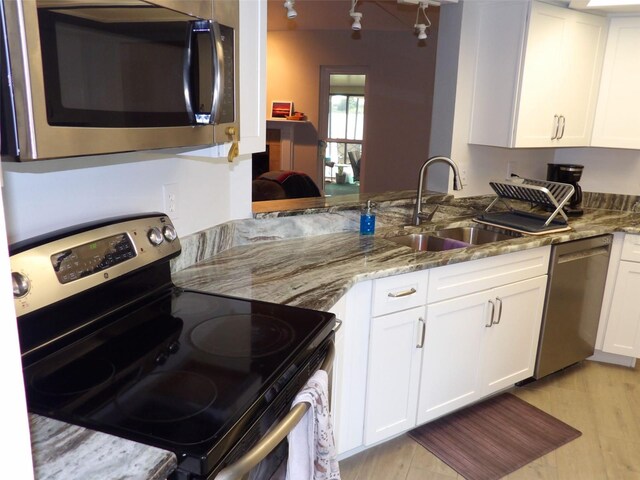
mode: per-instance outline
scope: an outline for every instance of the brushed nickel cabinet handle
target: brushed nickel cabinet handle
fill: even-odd
[[[496,303],[498,303],[498,310],[497,321],[493,322],[494,325],[498,325],[500,323],[501,319],[503,303],[501,298],[500,297],[496,297]]]
[[[425,339],[426,328],[426,324],[423,318],[419,317],[418,321],[421,326],[420,341],[416,344],[416,348],[423,348]]]
[[[394,293],[395,292],[390,292],[388,293],[388,297],[397,298],[408,296],[415,294],[418,291],[414,288],[411,288],[411,289],[400,292]]]
[[[556,115],[554,115],[554,122],[553,135],[551,136],[551,140],[557,139],[558,138],[559,122],[559,117],[556,113]]]
[[[493,300],[488,300],[488,302],[491,306],[491,314],[489,320],[489,322],[485,324],[485,327],[489,328],[490,327],[493,325],[493,320],[495,313],[495,302],[494,304]]]
[[[565,116],[561,114],[560,118],[562,122],[562,125],[560,135],[558,138],[559,140],[563,138],[565,130],[566,120]]]

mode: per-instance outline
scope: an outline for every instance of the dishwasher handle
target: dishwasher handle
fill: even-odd
[[[214,480],[237,480],[241,479],[273,451],[287,436],[297,425],[305,415],[311,406],[310,403],[303,402],[292,407],[288,414],[278,423],[252,448],[238,460],[232,464],[225,467],[214,477]],[[323,362],[319,369],[323,370],[330,374],[333,364],[335,353],[335,347],[333,341],[328,344],[327,352]],[[334,331],[341,327],[341,323],[335,327]]]
[[[610,252],[610,248],[607,246],[599,246],[583,250],[577,251],[559,255],[557,259],[557,263],[560,264],[575,261],[577,261],[601,255],[608,256]]]

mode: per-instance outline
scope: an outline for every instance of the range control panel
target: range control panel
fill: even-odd
[[[94,228],[89,228],[85,225],[70,229],[62,237],[57,231],[51,234],[51,242],[40,238],[34,239],[32,248],[25,247],[30,241],[21,242],[19,253],[11,255],[13,290],[17,316],[26,314],[143,267],[178,255],[181,249],[175,228],[167,216],[159,214],[121,219],[112,223],[101,222]]]
[[[59,281],[64,284],[88,276],[119,264],[136,256],[135,248],[130,238],[126,233],[116,235],[98,240],[56,253],[51,256],[51,263]]]

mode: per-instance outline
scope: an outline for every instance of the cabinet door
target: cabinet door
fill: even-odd
[[[556,128],[556,116],[560,114],[561,87],[564,83],[564,46],[570,27],[569,11],[552,5],[534,2],[532,8],[521,83],[520,100],[516,128],[515,147],[554,146],[553,136]]]
[[[465,9],[465,14],[469,19],[469,25],[476,33],[477,44],[476,51],[477,59],[474,69],[474,88],[469,143],[510,147],[549,147],[589,145],[596,105],[606,34],[606,18],[538,1],[528,2],[471,2]]]
[[[368,445],[383,440],[415,426],[420,363],[422,351],[418,346],[421,341],[425,315],[424,307],[419,307],[409,310],[373,318],[370,337],[367,382],[364,443]]]
[[[482,388],[481,395],[487,395],[531,376],[534,370],[542,316],[547,279],[546,275],[497,288],[491,291],[491,300],[495,305],[495,312],[491,326],[485,329],[481,353],[482,377]]]
[[[640,357],[640,308],[637,297],[640,287],[640,263],[622,261],[619,266],[604,342],[603,351],[633,357]]]
[[[596,115],[591,145],[601,147],[640,148],[640,96],[636,93],[640,83],[640,56],[637,49],[640,44],[640,17],[615,17],[610,19],[609,30]]]
[[[480,347],[486,324],[490,321],[491,311],[487,292],[481,292],[427,305],[427,324],[422,365],[417,422],[421,424],[459,408],[479,398]]]
[[[240,77],[238,99],[239,97],[240,140],[239,145],[240,155],[244,155],[264,151],[266,139],[266,51],[267,7],[264,2],[253,2],[239,1],[239,8],[240,36],[239,71]]]
[[[562,115],[560,138],[556,139],[560,146],[588,146],[591,140],[601,75],[601,67],[604,56],[607,28],[607,18],[573,11],[571,13],[574,20],[571,24],[570,34],[565,40],[565,46],[563,59],[565,86],[562,91],[558,113]]]

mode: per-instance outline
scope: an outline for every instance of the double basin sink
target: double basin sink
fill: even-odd
[[[389,240],[402,245],[407,246],[419,251],[442,251],[468,247],[474,245],[481,245],[522,236],[516,232],[499,231],[478,226],[471,226],[469,227],[460,227],[443,229],[421,233],[417,233],[387,238]]]

